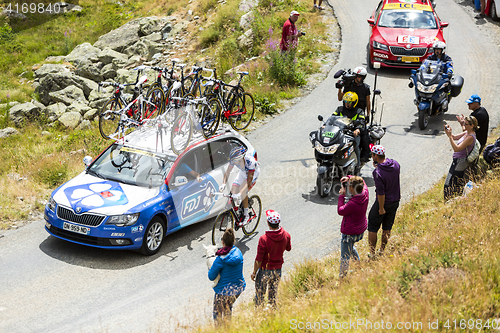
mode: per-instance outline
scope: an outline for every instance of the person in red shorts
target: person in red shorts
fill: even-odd
[[[298,31],[295,25],[299,17],[299,13],[296,11],[292,11],[289,17],[283,26],[282,33],[282,37],[280,43],[280,48],[283,53],[297,47],[299,35],[300,36],[304,34],[300,31]]]

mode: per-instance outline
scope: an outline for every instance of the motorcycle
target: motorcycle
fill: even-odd
[[[415,97],[414,102],[417,107],[418,113],[418,124],[421,131],[427,127],[430,117],[446,112],[452,97],[456,97],[460,94],[464,81],[461,76],[455,75],[450,78],[449,74],[443,72],[444,68],[440,62],[427,60],[422,69],[411,71],[410,82],[408,86],[411,88],[415,87]]]
[[[320,114],[317,119],[323,123],[319,129],[310,133],[309,138],[315,153],[315,158],[318,164],[317,173],[317,186],[319,197],[327,197],[333,188],[334,181],[348,175],[359,175],[359,171],[356,167],[358,161],[354,148],[354,133],[353,135],[354,126],[349,118],[331,115],[324,123],[323,118]]]

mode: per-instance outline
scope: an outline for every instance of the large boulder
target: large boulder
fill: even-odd
[[[102,74],[101,73],[101,69],[99,69],[97,64],[91,63],[80,63],[77,68],[76,68],[74,73],[79,76],[83,77],[96,82],[100,82],[104,80],[104,78]]]
[[[64,126],[71,129],[75,129],[81,122],[82,120],[82,116],[80,113],[76,112],[66,112],[57,120]]]
[[[70,71],[67,67],[66,65],[60,64],[44,64],[38,69],[34,72],[35,76],[35,78],[41,79],[45,77],[46,75],[51,74],[66,72],[66,73],[70,73]]]
[[[106,34],[101,36],[94,45],[94,47],[101,49],[108,47],[118,52],[122,53],[130,46],[134,44],[138,41],[140,37],[139,32],[140,26],[140,22],[141,18],[133,20],[118,28],[113,30]]]
[[[52,101],[56,103],[61,102],[68,106],[72,104],[73,102],[77,101],[83,104],[87,103],[83,90],[73,85],[71,85],[59,91],[54,92],[50,92],[49,95]]]
[[[115,65],[111,63],[106,65],[101,69],[101,73],[104,79],[105,80],[116,77],[116,70]]]
[[[18,127],[22,126],[25,120],[32,120],[40,115],[40,108],[32,103],[28,102],[26,103],[18,104],[12,107],[9,111],[9,119]]]
[[[36,88],[35,92],[39,93],[40,101],[45,105],[49,105],[51,101],[50,93],[53,92],[59,91],[69,86],[75,86],[82,90],[85,96],[87,98],[91,91],[97,89],[98,87],[97,83],[89,79],[70,73],[63,72],[61,73],[48,74],[39,81],[40,85]]]
[[[77,112],[81,114],[82,116],[87,112],[91,110],[91,108],[85,104],[82,103],[78,101],[76,101],[67,107],[67,111],[65,112]]]
[[[83,63],[95,62],[98,60],[97,56],[101,50],[93,46],[89,43],[83,43],[74,48],[72,52],[66,56],[65,60],[72,63],[77,66]]]
[[[248,30],[244,33],[244,34],[239,37],[238,37],[237,41],[240,48],[245,48],[249,49],[252,48],[253,44],[253,42],[254,34],[252,29]]]
[[[149,61],[151,60],[154,54],[159,53],[163,50],[164,46],[163,44],[157,43],[147,39],[148,38],[141,38],[140,40],[126,50],[127,54],[131,56],[135,55],[139,55],[145,57]]]
[[[239,23],[239,26],[245,31],[251,29],[251,25],[254,20],[255,20],[255,16],[253,11],[251,11],[241,16]]]
[[[50,121],[54,121],[56,120],[66,112],[67,107],[64,103],[60,102],[53,104],[46,107],[46,114]]]
[[[14,135],[19,134],[19,130],[18,132],[15,128],[9,127],[5,128],[0,130],[0,139],[3,138],[5,138]]]
[[[167,22],[165,18],[153,17],[144,17],[146,18],[141,18],[139,21],[139,34],[142,38],[142,36],[146,36],[161,31],[163,27]]]
[[[116,51],[108,47],[105,47],[98,55],[98,57],[99,61],[103,63],[104,65],[111,64],[115,58],[121,58],[125,63],[127,60],[127,55],[124,54]]]

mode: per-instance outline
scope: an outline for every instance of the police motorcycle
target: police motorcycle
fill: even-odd
[[[417,107],[418,113],[418,125],[421,130],[426,129],[430,117],[447,111],[449,103],[452,97],[456,97],[460,94],[464,81],[461,76],[455,75],[450,78],[450,74],[444,73],[444,66],[439,61],[426,60],[422,69],[411,71],[409,86],[411,88],[415,87],[415,97],[414,102]]]
[[[329,195],[333,187],[334,181],[348,175],[352,175],[359,174],[359,170],[356,170],[357,160],[357,156],[354,149],[354,131],[355,125],[349,118],[331,115],[324,123],[323,118],[320,114],[317,120],[323,122],[319,129],[310,133],[309,138],[315,153],[315,158],[318,164],[317,173],[317,181],[316,181],[319,197],[325,197]]]

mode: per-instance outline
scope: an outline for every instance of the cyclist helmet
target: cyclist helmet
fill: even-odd
[[[343,103],[345,108],[351,109],[355,107],[357,105],[358,101],[358,97],[356,93],[354,92],[348,91],[350,92],[346,92],[343,96]]]
[[[230,155],[229,153],[230,162],[233,162],[238,160],[242,158],[245,154],[247,149],[245,147],[241,146],[237,146],[231,150]]]
[[[446,44],[442,41],[436,41],[433,45],[434,53],[436,50],[437,49],[441,49],[443,54],[445,53],[446,49]]]
[[[365,79],[367,75],[367,71],[364,67],[360,66],[357,66],[353,71],[353,73],[357,76],[358,76],[362,77],[363,81]]]

